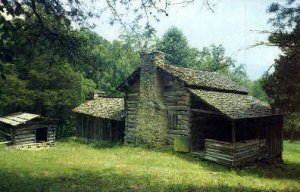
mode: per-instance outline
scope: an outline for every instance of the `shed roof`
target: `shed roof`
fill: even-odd
[[[13,126],[17,126],[21,124],[25,124],[25,123],[34,119],[40,117],[39,115],[35,114],[20,112],[16,113],[14,113],[7,116],[3,117],[0,118],[0,122]]]
[[[121,121],[124,117],[124,99],[122,98],[113,98],[101,97],[99,98],[95,98],[94,100],[90,100],[84,103],[73,109],[73,112],[84,114],[96,117],[115,120]]]
[[[271,109],[270,105],[255,98],[249,95],[222,92],[210,91],[195,89],[189,89],[194,95],[206,103],[219,111],[223,114],[232,119],[252,118],[271,115]]]

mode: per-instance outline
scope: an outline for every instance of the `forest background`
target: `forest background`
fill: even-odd
[[[284,4],[272,3],[267,11],[273,15],[270,19],[270,23],[273,27],[273,31],[269,32],[269,41],[263,44],[280,47],[282,54],[273,62],[274,72],[266,71],[262,77],[251,82],[243,65],[238,63],[226,54],[223,45],[213,45],[199,49],[191,46],[183,32],[175,26],[168,29],[162,37],[158,37],[157,33],[148,19],[145,25],[140,25],[140,20],[150,14],[156,21],[162,14],[167,15],[167,10],[157,7],[156,1],[147,1],[151,4],[139,3],[134,5],[144,10],[143,14],[135,9],[136,17],[129,25],[122,22],[121,16],[118,12],[114,11],[118,3],[126,9],[132,6],[131,1],[106,1],[107,6],[112,13],[111,24],[117,22],[124,26],[124,30],[118,39],[109,41],[94,32],[92,26],[84,21],[90,17],[100,17],[91,9],[86,10],[82,1],[66,1],[70,4],[65,4],[61,1],[51,0],[11,1],[1,0],[0,9],[0,116],[19,111],[36,113],[58,120],[57,137],[64,137],[73,135],[75,130],[74,116],[71,110],[89,98],[90,93],[97,90],[102,91],[111,96],[123,96],[114,89],[127,78],[141,62],[140,56],[144,51],[158,50],[165,53],[166,62],[184,67],[217,72],[221,73],[249,90],[249,94],[271,104],[273,108],[280,108],[285,115],[285,135],[292,139],[300,136],[300,68],[299,63],[300,25],[300,6],[296,1],[290,0]],[[157,10],[157,14],[152,14],[151,9]],[[209,1],[205,1],[209,10],[210,8]]]

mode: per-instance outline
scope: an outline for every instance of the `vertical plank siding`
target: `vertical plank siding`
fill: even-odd
[[[277,157],[282,158],[283,144],[283,129],[282,131],[283,123],[283,117],[281,116],[272,116],[267,119],[267,151],[270,158],[275,157]]]
[[[77,122],[76,135],[79,140],[89,141],[93,141],[110,140],[110,141],[123,140],[124,134],[125,125],[123,121],[119,121],[104,119],[83,114],[79,114],[75,117],[77,118]]]

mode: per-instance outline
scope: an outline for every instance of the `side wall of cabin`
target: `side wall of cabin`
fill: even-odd
[[[163,92],[164,106],[165,104],[168,120],[168,126],[167,130],[168,136],[168,144],[175,146],[175,150],[182,151],[190,151],[190,142],[191,134],[190,130],[191,122],[191,114],[190,93],[186,89],[183,84],[183,83],[178,80],[174,77],[163,72],[160,72],[160,80],[163,86]]]
[[[124,105],[125,103],[125,139],[124,137],[125,142],[130,143],[134,143],[136,138],[135,136],[136,132],[137,124],[137,111],[139,99],[139,78],[137,81],[128,87],[128,88],[125,94]]]
[[[141,101],[140,96],[141,89],[140,88],[140,80],[138,79],[132,84],[128,86],[125,95],[125,142],[130,143],[136,142],[137,136],[141,130],[138,127],[138,123],[140,123],[141,119],[152,126],[156,129],[158,134],[166,130],[166,136],[164,145],[174,145],[174,138],[180,146],[182,140],[185,147],[184,151],[188,150],[191,136],[190,130],[191,122],[190,97],[190,93],[186,89],[182,83],[175,78],[162,72],[157,72],[159,74],[157,77],[157,82],[160,86],[156,88],[160,95],[153,105],[157,104],[153,108],[157,107],[156,111],[157,112],[150,116],[150,109],[145,110],[145,113],[141,113],[140,106],[145,104],[145,101]],[[165,122],[158,122],[165,127],[154,126],[157,118],[151,116],[166,116],[160,119]],[[149,134],[150,138],[156,135],[154,134]],[[151,99],[148,100],[151,104]]]
[[[97,141],[104,140],[115,141],[120,140],[122,141],[124,137],[124,121],[120,121],[104,119],[91,116],[83,114],[80,114],[76,113],[77,126],[76,127],[76,137],[79,139],[87,141]]]
[[[53,142],[55,141],[56,131],[55,125],[53,121],[45,120],[40,119],[42,120],[35,120],[31,122],[14,127],[12,134],[12,144],[17,145],[29,144],[37,142],[36,137],[36,133],[38,129],[45,129],[46,138],[45,142]]]
[[[14,130],[14,127],[3,123],[0,123],[0,141],[11,141],[12,139],[13,134],[12,136],[12,134]]]

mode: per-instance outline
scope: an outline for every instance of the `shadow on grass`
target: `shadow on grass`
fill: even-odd
[[[116,142],[100,140],[98,141],[88,141],[80,139],[78,139],[75,137],[69,137],[67,138],[60,139],[57,141],[64,143],[71,142],[79,144],[81,144],[89,146],[93,148],[100,149],[113,148],[120,147],[124,146],[122,142],[120,141],[116,141]]]
[[[145,150],[149,150],[174,155],[191,163],[198,164],[202,168],[209,171],[214,172],[224,172],[234,170],[238,176],[247,176],[251,175],[255,177],[262,178],[279,179],[286,179],[298,181],[300,182],[300,162],[290,161],[286,161],[281,164],[272,164],[264,162],[258,162],[251,165],[247,165],[240,167],[236,167],[232,168],[221,165],[205,160],[199,158],[195,156],[190,153],[184,153],[176,152],[170,149],[158,149],[144,148]]]
[[[254,176],[265,178],[285,179],[295,180],[300,182],[300,163],[287,161],[288,162],[286,162],[282,164],[275,164],[271,165],[260,163],[255,166],[256,167],[241,169],[243,168],[238,169],[238,173],[242,173],[246,172],[249,174],[256,175]]]
[[[119,148],[126,147],[139,148],[144,150],[153,152],[169,154],[170,155],[174,155],[182,159],[191,163],[199,164],[204,169],[214,172],[223,172],[233,170],[240,176],[252,175],[256,177],[266,178],[285,179],[300,181],[300,162],[288,161],[282,164],[270,164],[259,162],[251,166],[246,166],[235,168],[231,168],[221,165],[215,164],[215,163],[200,159],[194,156],[190,153],[182,153],[173,151],[171,148],[152,148],[145,146],[125,145],[120,142],[115,143],[107,141],[89,141],[91,142],[76,140],[76,138],[68,138],[62,141],[65,142],[74,142],[92,147],[97,149],[112,148]]]
[[[20,170],[16,172],[9,170],[0,170],[0,191],[129,191],[179,191],[254,191],[261,191],[254,188],[242,186],[229,186],[224,184],[205,186],[201,186],[201,183],[195,184],[169,184],[161,182],[161,178],[146,174],[137,176],[128,174],[118,174],[115,169],[107,169],[100,172],[95,172],[77,169],[75,169],[67,174],[55,175],[51,175],[40,172],[39,174]]]

